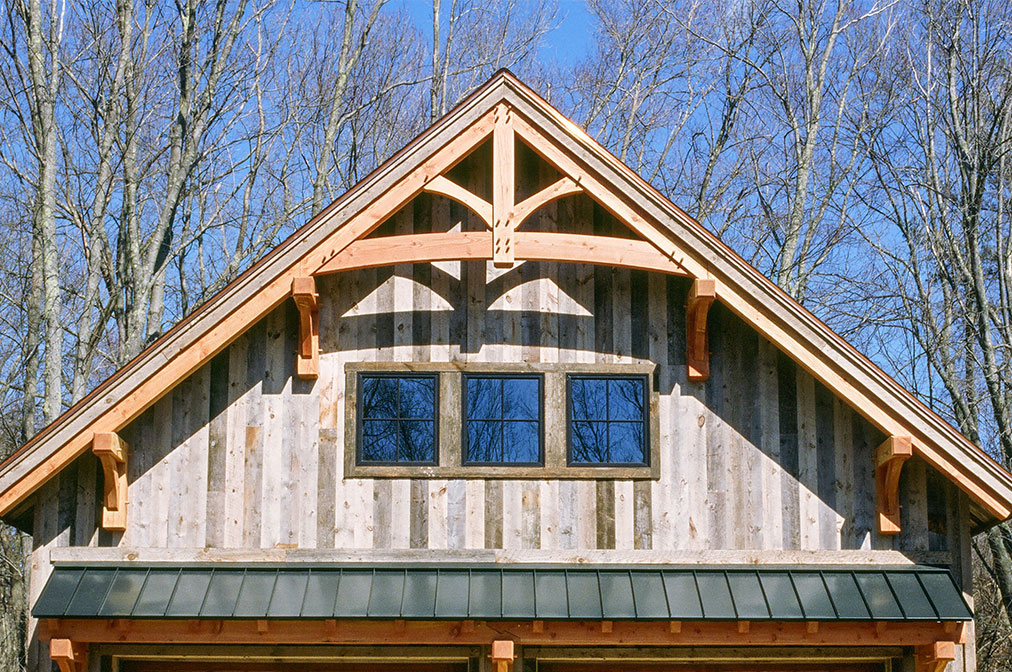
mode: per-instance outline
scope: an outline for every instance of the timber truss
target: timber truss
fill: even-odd
[[[688,379],[703,382],[709,377],[706,314],[714,298],[714,283],[703,268],[690,262],[685,254],[660,243],[657,232],[601,182],[558,149],[549,140],[505,103],[499,103],[475,125],[475,134],[463,133],[394,190],[402,204],[422,192],[446,197],[467,207],[485,224],[485,231],[466,231],[408,234],[372,238],[366,237],[383,221],[383,217],[364,218],[364,225],[356,230],[356,239],[333,251],[312,272],[312,276],[391,264],[431,263],[437,261],[485,260],[505,269],[525,260],[587,263],[654,271],[694,278],[690,301],[692,318],[688,327]],[[567,233],[518,231],[521,225],[541,207],[566,196],[583,193],[598,202],[640,237],[628,238]],[[492,203],[446,177],[446,172],[491,135],[492,141]],[[517,137],[564,176],[517,204],[515,146]],[[307,342],[303,331],[299,342]]]

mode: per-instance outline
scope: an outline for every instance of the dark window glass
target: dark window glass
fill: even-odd
[[[646,412],[646,378],[641,376],[633,377],[617,377],[570,375],[568,379],[569,395],[569,460],[571,464],[628,465],[647,465],[646,436],[647,421]]]
[[[359,380],[359,463],[405,463],[436,464],[436,427],[435,414],[437,390],[437,376],[430,374],[402,375],[380,374],[361,374]]]
[[[541,437],[541,376],[508,376],[464,375],[464,439],[465,449],[464,462],[468,464],[540,464],[542,460]]]

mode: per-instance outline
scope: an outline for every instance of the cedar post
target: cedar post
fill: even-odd
[[[917,672],[943,672],[947,664],[955,660],[955,643],[951,641],[938,641],[931,644],[917,648]]]
[[[67,639],[57,638],[50,640],[50,657],[58,666],[61,672],[87,672],[88,668],[87,643],[78,642]]]
[[[515,656],[514,651],[514,642],[510,640],[495,640],[492,644],[492,651],[491,656],[493,664],[494,672],[508,672],[512,669]]]
[[[498,104],[495,109],[493,137],[493,186],[492,221],[493,245],[492,260],[496,267],[511,267],[515,260],[514,237],[514,228],[511,215],[515,204],[515,180],[514,133],[511,121],[511,110],[504,104]]]

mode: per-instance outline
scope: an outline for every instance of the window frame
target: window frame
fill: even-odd
[[[472,372],[464,371],[461,375],[461,414],[460,418],[461,444],[460,463],[462,467],[493,467],[500,468],[545,467],[545,382],[543,373],[533,372]],[[489,379],[505,381],[511,379],[532,379],[538,381],[538,411],[537,415],[538,431],[538,460],[533,462],[517,462],[473,461],[468,459],[469,437],[469,424],[471,420],[468,413],[468,395],[467,384],[470,379]],[[500,423],[515,422],[531,422],[531,420],[509,419],[501,418],[499,419],[476,419],[480,421],[495,421]],[[502,425],[501,432],[506,426]]]
[[[359,371],[356,375],[355,404],[356,410],[355,445],[355,465],[365,467],[438,467],[440,451],[439,430],[439,414],[440,402],[439,398],[440,376],[438,372]],[[399,380],[407,378],[420,379],[429,379],[433,381],[433,405],[431,422],[433,426],[433,461],[397,461],[363,460],[363,425],[366,420],[362,411],[361,399],[364,387],[363,382],[365,378],[383,378]],[[424,418],[406,418],[398,417],[384,420],[393,420],[399,425],[401,421],[424,421]],[[400,384],[398,382],[397,400],[398,410],[400,414]]]
[[[344,465],[343,477],[357,479],[559,480],[563,481],[638,480],[656,480],[660,478],[661,457],[659,411],[662,396],[669,394],[658,387],[658,369],[656,363],[641,360],[632,362],[585,362],[349,361],[339,365],[339,376],[345,382],[321,398],[320,454],[336,449]],[[647,380],[649,430],[648,434],[649,466],[594,466],[580,463],[568,465],[566,374],[645,376]],[[504,463],[464,465],[462,407],[463,375],[484,373],[500,376],[514,374],[543,376],[541,410],[543,464],[532,466]],[[419,373],[434,374],[438,379],[437,416],[437,464],[378,463],[359,463],[358,400],[359,373],[405,375]]]
[[[647,374],[634,374],[582,372],[572,372],[566,374],[565,392],[566,404],[565,424],[566,430],[566,465],[572,468],[647,468],[651,467],[652,445],[650,428],[651,420],[650,380]],[[643,430],[643,438],[641,444],[644,462],[591,462],[573,461],[573,424],[582,421],[574,419],[572,385],[573,380],[638,380],[642,386],[642,405],[643,417],[641,422]],[[632,424],[632,421],[614,420],[607,417],[599,420],[590,419],[582,420],[584,422],[600,422],[606,424],[607,434],[610,438],[610,424],[620,422]],[[608,411],[610,411],[610,391],[606,385],[606,402]]]

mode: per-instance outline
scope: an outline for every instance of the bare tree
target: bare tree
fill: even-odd
[[[934,2],[909,8],[903,46],[904,61],[891,73],[896,88],[874,143],[874,188],[866,194],[868,206],[890,225],[869,238],[877,250],[884,276],[876,279],[875,300],[894,308],[897,322],[880,326],[882,339],[896,330],[906,331],[917,347],[905,372],[906,382],[956,423],[962,432],[1008,467],[1012,466],[1012,331],[1012,212],[1009,208],[1012,169],[1008,158],[1012,143],[1012,78],[1007,57],[1012,14],[1005,3],[976,0],[956,3]],[[1006,613],[1012,613],[1012,530],[1004,523],[986,533],[987,552],[979,554],[989,575],[1000,590]]]

